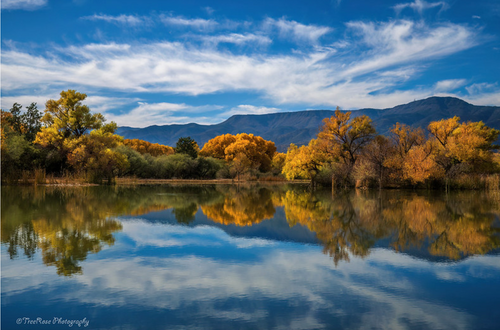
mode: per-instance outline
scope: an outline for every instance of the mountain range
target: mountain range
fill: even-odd
[[[284,152],[292,142],[298,145],[307,144],[319,132],[323,118],[328,118],[335,114],[333,110],[306,110],[304,111],[285,112],[257,115],[234,115],[221,123],[212,125],[188,124],[156,125],[143,128],[119,127],[116,133],[128,139],[142,139],[150,142],[174,146],[179,138],[189,136],[199,143],[200,148],[209,140],[219,135],[228,133],[232,134],[245,133],[259,135],[265,139],[275,142],[278,151]],[[500,106],[476,106],[457,98],[449,97],[431,97],[426,99],[420,100],[386,109],[370,109],[350,110],[353,116],[367,115],[371,118],[378,133],[387,135],[391,127],[397,122],[416,127],[426,128],[430,122],[455,116],[460,117],[462,121],[482,121],[489,127],[500,129]]]

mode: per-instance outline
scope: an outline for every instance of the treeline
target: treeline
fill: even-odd
[[[317,181],[325,183],[329,181],[335,186],[348,187],[352,186],[363,187],[436,187],[477,189],[481,188],[498,189],[498,175],[492,175],[500,172],[500,158],[498,153],[493,152],[497,147],[494,143],[498,138],[500,131],[486,126],[481,122],[460,122],[459,116],[429,123],[426,133],[422,128],[414,128],[397,122],[392,128],[389,136],[377,135],[371,119],[367,115],[351,118],[352,112],[342,112],[337,109],[334,116],[325,119],[322,127],[316,138],[311,140],[307,146],[298,147],[292,144],[288,150],[283,171],[288,179],[300,177],[310,179],[313,186]]]
[[[22,113],[20,104],[15,103],[10,111],[1,111],[1,160],[3,182],[26,182],[45,183],[46,175],[79,178],[92,183],[112,182],[118,177],[170,179],[206,179],[227,178],[239,180],[262,179],[272,180],[281,178],[310,180],[312,187],[321,184],[342,187],[442,187],[478,189],[483,188],[499,189],[500,156],[494,152],[500,131],[487,127],[481,122],[462,122],[456,117],[430,123],[426,131],[397,123],[391,130],[389,136],[378,135],[370,118],[366,115],[351,118],[352,113],[337,110],[334,116],[325,119],[318,135],[305,146],[291,144],[286,154],[277,152],[274,142],[246,133],[220,135],[207,142],[201,150],[196,142],[189,137],[180,138],[174,148],[137,139],[129,140],[115,134],[117,126],[114,122],[106,123],[103,114],[89,112],[89,108],[82,104],[87,95],[71,90],[61,92],[60,100],[48,100],[43,116],[34,102]]]
[[[71,90],[61,92],[59,100],[48,100],[44,115],[37,109],[36,103],[32,103],[23,115],[20,104],[15,103],[9,111],[1,111],[1,161],[3,182],[45,183],[48,175],[57,177],[61,176],[84,180],[91,183],[112,182],[118,177],[129,177],[167,179],[205,179],[228,178],[246,179],[279,174],[282,166],[272,164],[276,151],[274,143],[249,134],[239,134],[235,136],[222,136],[226,151],[215,152],[209,148],[214,145],[209,143],[201,151],[197,143],[189,137],[180,138],[175,147],[167,146],[136,139],[125,139],[115,133],[117,126],[114,122],[106,123],[103,114],[91,113],[89,108],[82,103],[87,95]]]

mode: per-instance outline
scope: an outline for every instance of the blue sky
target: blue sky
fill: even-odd
[[[218,123],[234,114],[253,114],[310,109],[386,108],[435,95],[456,96],[477,105],[500,105],[500,0],[395,1],[337,0],[172,1],[42,0],[2,0],[2,78],[2,109],[9,109],[15,101],[26,106],[35,100],[42,110],[47,99],[57,99],[61,90],[75,89],[88,95],[86,104],[120,125],[140,127],[176,123]]]

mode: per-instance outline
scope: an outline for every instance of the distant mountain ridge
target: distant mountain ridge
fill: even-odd
[[[221,134],[231,134],[246,133],[260,136],[275,143],[279,151],[286,151],[291,142],[300,145],[307,144],[318,132],[324,118],[328,118],[335,114],[333,110],[306,110],[304,111],[284,112],[260,115],[235,115],[218,124],[210,125],[189,124],[157,125],[141,128],[135,128],[123,126],[118,128],[117,133],[129,139],[141,139],[146,141],[174,146],[179,138],[189,136],[199,143],[200,148],[209,140]],[[430,122],[459,115],[462,121],[482,121],[489,127],[500,129],[500,106],[476,106],[457,98],[449,97],[431,97],[426,99],[420,100],[386,109],[370,109],[350,110],[353,116],[367,115],[372,119],[379,134],[387,134],[392,126],[397,122],[416,127],[426,128]]]

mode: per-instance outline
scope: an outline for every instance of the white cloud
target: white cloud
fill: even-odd
[[[219,116],[225,118],[229,117],[233,115],[242,114],[255,114],[259,115],[262,114],[275,113],[280,111],[280,109],[279,108],[269,107],[260,106],[246,105],[239,105],[236,107],[234,107],[228,111],[224,112]]]
[[[17,9],[26,10],[30,11],[39,9],[43,7],[47,4],[47,0],[2,0],[1,3],[1,8],[2,10],[7,9],[13,9],[11,10]]]
[[[267,45],[272,43],[272,40],[267,36],[250,33],[241,34],[239,33],[232,33],[230,34],[222,35],[202,36],[201,39],[205,42],[216,45],[220,43],[230,43],[240,45],[250,43],[254,45],[256,44],[263,45]]]
[[[475,83],[465,88],[470,95],[473,96],[487,92],[494,92],[500,90],[500,89],[497,83],[492,84],[490,83]]]
[[[216,105],[200,106],[192,106],[184,104],[169,103],[165,102],[155,103],[138,102],[138,106],[128,112],[118,113],[107,113],[105,118],[116,122],[121,126],[144,127],[154,125],[174,124],[199,123],[213,123],[218,120],[214,117],[208,117],[202,114],[212,111],[221,109],[221,107]]]
[[[148,25],[152,23],[152,19],[148,17],[144,17],[133,15],[127,15],[121,14],[123,15],[114,16],[102,14],[95,14],[92,16],[88,16],[82,17],[82,19],[98,21],[101,20],[109,23],[113,23],[117,24],[130,26],[134,27],[142,25]]]
[[[345,108],[388,107],[433,95],[436,91],[441,92],[452,91],[452,85],[462,83],[461,79],[445,80],[427,88],[419,88],[408,91],[395,90],[398,85],[427,69],[430,61],[473,47],[478,43],[477,32],[469,27],[450,23],[433,26],[406,20],[398,20],[384,23],[349,22],[346,40],[337,40],[338,49],[316,46],[305,51],[284,53],[251,52],[244,54],[218,49],[212,45],[222,42],[238,44],[270,44],[270,34],[246,32],[212,36],[201,34],[192,38],[206,42],[196,43],[170,41],[123,44],[112,43],[50,48],[43,54],[35,55],[11,46],[4,47],[2,54],[2,90],[4,95],[20,94],[20,90],[33,89],[39,86],[50,86],[51,90],[66,89],[69,85],[85,91],[105,89],[110,91],[197,95],[232,92],[254,92],[276,104],[304,104],[308,106],[340,106]],[[267,19],[268,24],[281,26],[292,35],[315,41],[330,30],[322,27],[307,26],[291,21]],[[142,104],[129,114],[114,114],[115,118],[121,117],[128,126],[136,121],[132,115],[150,115],[142,110],[151,104]],[[198,26],[214,26],[215,20],[189,20],[176,17],[167,17],[172,22]],[[161,124],[173,120],[179,123],[189,120],[186,116],[173,118],[157,111],[149,122],[154,123],[161,119]],[[215,116],[201,113],[197,119],[212,123]],[[253,108],[237,108],[237,110],[257,111]],[[348,51],[339,46],[349,44]],[[173,109],[163,109],[165,113]]]
[[[110,110],[115,110],[125,106],[129,106],[141,100],[137,98],[117,97],[98,96],[100,95],[91,94],[82,102],[87,105],[88,105],[92,112],[98,112],[104,114],[108,122],[114,119],[109,117],[118,118],[120,117],[109,113]],[[41,111],[45,109],[46,100],[53,99],[57,100],[61,97],[58,91],[43,95],[28,95],[26,94],[22,95],[2,97],[1,100],[1,108],[5,110],[10,109],[14,103],[18,103],[22,105],[24,109],[33,102],[37,102],[37,108]]]
[[[208,15],[212,15],[215,11],[214,9],[208,6],[207,6],[203,8],[204,12],[205,10]]]
[[[11,108],[14,103],[18,103],[22,105],[23,109],[28,106],[33,102],[37,102],[37,108],[40,110],[44,110],[46,101],[50,99],[58,99],[59,95],[57,93],[53,93],[48,95],[29,95],[7,96],[2,96],[1,100],[1,109],[6,110]]]
[[[392,22],[379,24],[360,22],[352,22],[347,24],[351,29],[358,33],[364,42],[371,49],[365,54],[368,59],[356,62],[343,73],[348,77],[364,74],[392,66],[411,62],[416,63],[435,58],[441,57],[467,49],[476,45],[475,32],[464,26],[449,23],[435,28],[405,20]]]
[[[476,105],[496,106],[500,105],[500,88],[497,83],[474,83],[464,88],[467,90],[468,94],[458,96],[462,98],[467,101]]]
[[[408,3],[404,3],[398,4],[393,7],[398,14],[403,10],[406,8],[410,8],[419,13],[420,14],[422,14],[424,10],[431,9],[429,8],[441,7],[440,11],[446,10],[449,7],[447,3],[443,1],[435,2],[427,2],[424,0],[415,0],[414,2]]]
[[[176,26],[187,27],[193,28],[201,30],[212,29],[218,25],[219,23],[212,19],[206,20],[208,19],[197,18],[193,19],[189,19],[178,16],[173,16],[161,15],[160,20],[166,25]]]
[[[434,89],[436,93],[443,92],[450,92],[459,88],[463,87],[467,82],[465,79],[450,79],[448,80],[444,80],[440,81],[435,84]]]
[[[300,42],[307,42],[311,43],[316,44],[321,37],[326,34],[332,32],[332,28],[328,27],[312,25],[305,25],[292,20],[292,21],[282,18],[278,20],[269,18],[264,21],[264,29],[277,28],[279,32],[280,37],[287,39],[291,39]]]

